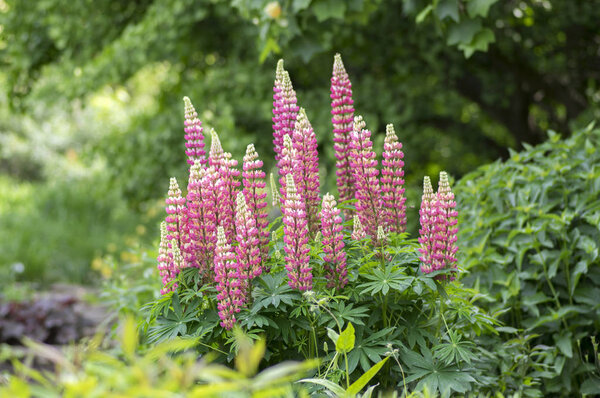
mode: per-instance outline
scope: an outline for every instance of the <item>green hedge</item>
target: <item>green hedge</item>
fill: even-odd
[[[509,326],[508,330],[525,339],[538,353],[527,359],[535,362],[536,376],[547,379],[542,383],[546,394],[591,393],[600,389],[597,348],[593,338],[600,329],[600,130],[591,125],[566,139],[551,131],[547,142],[535,147],[527,145],[522,153],[511,152],[511,158],[482,167],[464,177],[457,186],[458,209],[461,214],[459,242],[463,257],[460,262],[468,272],[465,281],[478,287],[491,296],[490,308],[503,312],[501,319]]]

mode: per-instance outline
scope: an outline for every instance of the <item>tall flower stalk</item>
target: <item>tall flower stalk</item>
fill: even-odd
[[[242,279],[237,265],[235,256],[227,239],[223,227],[219,226],[217,229],[217,243],[215,251],[214,264],[214,269],[218,303],[217,307],[222,327],[228,330],[232,328],[236,321],[235,314],[239,312],[244,303],[242,288]]]
[[[406,210],[404,192],[404,168],[402,145],[398,140],[392,124],[386,125],[386,134],[383,153],[381,179],[382,194],[383,216],[386,228],[390,232],[405,232],[406,228]]]
[[[206,168],[196,163],[190,170],[190,181],[188,185],[187,202],[187,210],[186,228],[190,241],[184,252],[187,262],[192,266],[199,268],[200,272],[205,273],[211,269],[216,242],[216,202],[217,198],[215,189],[214,172],[214,168],[210,167]]]
[[[444,269],[456,269],[457,215],[455,208],[456,203],[448,181],[447,173],[441,171],[438,192],[434,193],[429,177],[424,178],[424,189],[420,212],[420,219],[421,225],[419,241],[421,245],[420,251],[421,255],[420,259],[422,263],[421,269],[425,274]]]
[[[319,195],[320,191],[319,172],[317,142],[314,131],[308,119],[304,109],[300,107],[292,139],[293,148],[291,164],[297,191],[302,198],[306,206],[307,220],[310,233],[314,236],[318,230],[319,226],[319,217],[318,210],[320,202]]]
[[[331,98],[334,150],[336,161],[336,182],[341,202],[350,200],[354,198],[354,189],[353,178],[350,161],[350,134],[353,129],[354,107],[354,102],[352,98],[352,86],[348,75],[346,71],[340,54],[336,54],[334,58],[333,72],[331,80],[330,97]]]
[[[168,287],[169,283],[174,279],[175,275],[172,271],[170,258],[168,251],[166,223],[167,222],[163,221],[160,226],[160,242],[158,251],[157,262],[157,267],[162,280],[163,286],[159,294],[165,294],[172,290],[172,288]]]
[[[192,104],[190,99],[187,96],[183,98],[184,102],[184,112],[185,116],[184,125],[185,138],[186,142],[185,144],[186,148],[187,162],[192,167],[195,163],[206,164],[206,155],[204,147],[205,147],[202,124],[198,117],[198,115]]]
[[[356,212],[367,234],[371,236],[372,240],[376,245],[377,237],[377,227],[382,224],[382,211],[381,190],[378,178],[377,160],[376,155],[372,148],[371,136],[371,132],[365,128],[366,125],[361,116],[355,117],[354,126],[351,136],[350,146],[351,152],[351,164],[355,186]]]
[[[234,218],[236,207],[236,199],[239,187],[241,183],[239,180],[240,171],[235,168],[238,164],[237,160],[233,159],[230,153],[224,151],[220,164],[216,168],[216,174],[217,178],[216,182],[218,219],[219,225],[223,226],[228,243],[235,239],[236,233]]]
[[[259,232],[256,226],[256,221],[251,212],[246,202],[245,195],[241,191],[237,196],[236,201],[237,207],[235,220],[237,235],[237,245],[235,248],[237,262],[243,289],[244,296],[249,297],[250,293],[250,288],[252,279],[260,275],[262,272],[259,241]]]
[[[323,198],[321,214],[321,230],[325,264],[324,262],[325,275],[328,281],[327,287],[343,288],[348,283],[346,263],[346,254],[344,250],[342,219],[340,215],[340,211],[336,206],[336,202],[333,196],[328,193]]]
[[[171,178],[167,197],[165,201],[166,205],[166,210],[167,216],[165,220],[166,224],[168,248],[173,249],[175,245],[180,248],[182,244],[182,233],[184,230],[184,222],[186,215],[185,198],[182,197],[182,193],[177,182],[176,178]]]
[[[288,283],[292,288],[304,291],[312,289],[312,270],[309,263],[309,255],[307,218],[305,209],[305,205],[297,191],[292,174],[286,175],[286,196],[285,203],[282,210],[283,214],[284,236],[285,265],[289,279]]]
[[[283,60],[279,60],[277,66],[275,83],[274,84],[273,107],[273,141],[276,161],[279,162],[282,156],[283,144],[283,137],[286,135],[292,135],[298,112],[297,99],[289,74],[283,67]]]
[[[455,269],[457,260],[456,255],[458,248],[456,244],[458,229],[457,225],[458,221],[457,218],[458,214],[456,210],[456,203],[454,194],[451,190],[447,173],[443,171],[440,174],[437,194],[438,204],[439,234],[441,235],[441,241],[444,246],[443,251],[443,264],[440,266],[450,269]]]
[[[267,194],[266,189],[265,173],[262,169],[263,165],[263,161],[259,158],[253,143],[247,146],[246,154],[243,159],[243,170],[242,174],[243,180],[243,192],[251,214],[255,221],[256,227],[259,232],[259,243],[261,258],[264,260],[268,254],[269,232],[266,208],[267,204],[266,199]]]

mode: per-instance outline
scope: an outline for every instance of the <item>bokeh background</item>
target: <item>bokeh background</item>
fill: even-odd
[[[133,247],[154,245],[170,175],[185,181],[182,96],[191,97],[205,126],[216,128],[225,149],[240,160],[247,144],[254,142],[268,170],[273,168],[271,116],[272,89],[276,61],[283,57],[297,91],[300,105],[305,107],[319,138],[323,192],[335,190],[329,98],[329,85],[334,53],[341,53],[353,84],[355,106],[376,136],[375,146],[381,148],[386,123],[393,123],[404,146],[409,205],[418,207],[419,185],[423,177],[446,169],[456,180],[480,165],[509,156],[509,150],[544,141],[550,128],[565,136],[600,117],[600,0],[230,0],[77,0],[0,0],[0,291],[16,281],[94,283],[110,270],[101,267],[106,256],[127,262]]]

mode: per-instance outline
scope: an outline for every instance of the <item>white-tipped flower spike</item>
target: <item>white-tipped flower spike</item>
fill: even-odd
[[[224,151],[221,144],[219,137],[214,128],[210,130],[211,138],[211,146],[208,159],[209,165],[212,166],[218,167],[222,165],[224,155]]]
[[[336,159],[336,181],[341,202],[354,199],[354,186],[352,173],[350,163],[349,152],[350,134],[353,129],[354,103],[352,96],[352,86],[347,72],[346,71],[340,54],[335,54],[334,61],[330,92],[333,129],[334,152]],[[345,213],[347,217],[351,215],[348,209]]]
[[[241,276],[243,289],[242,290],[247,297],[250,297],[250,293],[251,280],[255,277],[259,276],[262,272],[260,252],[260,247],[259,232],[256,226],[256,221],[249,208],[243,193],[239,192],[236,199],[236,212],[235,221],[237,234],[236,239],[238,244],[235,248],[237,262]]]
[[[309,261],[310,259],[309,254],[307,217],[304,203],[296,189],[292,175],[288,174],[286,177],[286,188],[287,190],[285,202],[282,210],[283,214],[284,234],[285,265],[289,279],[288,283],[292,288],[304,291],[312,289],[312,271]]]
[[[309,230],[312,236],[318,231],[320,222],[319,217],[318,210],[320,203],[319,195],[320,191],[318,153],[317,148],[318,146],[316,136],[304,109],[300,108],[291,140],[293,147],[291,163],[295,183],[298,191],[305,203]]]
[[[358,241],[363,239],[366,237],[366,233],[362,224],[358,216],[354,214],[353,219],[353,231],[351,235],[351,238]]]
[[[437,217],[435,207],[434,209],[435,196],[429,176],[424,176],[423,191],[421,206],[419,213],[420,215],[420,219],[421,229],[419,230],[420,236],[418,240],[421,245],[419,251],[422,255],[420,259],[422,263],[421,270],[425,273],[429,273],[434,271],[432,261],[433,263],[432,251],[435,240],[434,222]]]
[[[384,147],[382,163],[381,180],[382,201],[383,205],[383,220],[388,231],[392,232],[405,232],[406,226],[406,212],[404,192],[404,168],[402,145],[399,141],[392,124],[386,125],[386,135],[384,143]]]
[[[277,206],[281,204],[281,198],[278,190],[277,190],[274,178],[273,173],[270,173],[270,186],[271,190],[272,202],[273,207]]]
[[[378,226],[377,233],[377,240],[381,243],[385,242],[386,236],[386,235],[382,226]]]
[[[186,144],[186,154],[188,158],[187,160],[190,166],[194,165],[195,163],[206,164],[205,152],[204,147],[205,147],[202,124],[198,117],[197,113],[192,104],[190,99],[187,96],[183,98],[184,102],[184,109],[185,115],[184,128]]]

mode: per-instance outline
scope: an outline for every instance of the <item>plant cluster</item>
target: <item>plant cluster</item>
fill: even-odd
[[[386,389],[419,390],[425,388],[445,394],[491,387],[479,381],[481,373],[473,364],[491,355],[473,343],[482,332],[494,332],[495,320],[475,307],[475,293],[449,281],[456,275],[456,206],[446,173],[441,173],[438,189],[435,193],[427,176],[421,208],[421,236],[418,241],[409,239],[405,231],[406,220],[402,147],[391,125],[387,127],[381,170],[364,119],[354,114],[351,86],[339,55],[335,56],[331,92],[335,150],[338,163],[338,191],[345,196],[340,206],[331,193],[320,199],[316,138],[305,111],[300,107],[288,73],[279,62],[274,86],[273,119],[275,154],[279,170],[279,189],[271,175],[273,205],[281,209],[282,217],[266,225],[266,178],[252,144],[248,146],[241,173],[236,169],[237,161],[224,151],[216,133],[211,131],[212,141],[207,157],[201,122],[187,97],[185,126],[187,155],[190,168],[187,194],[182,193],[175,179],[171,179],[157,265],[163,278],[162,297],[146,306],[148,318],[144,329],[151,344],[178,336],[200,337],[199,353],[217,353],[220,361],[232,360],[237,347],[230,331],[239,324],[253,340],[264,334],[267,341],[265,360],[270,364],[290,359],[325,358],[313,377],[319,389],[338,382],[348,389],[367,373]]]
[[[485,306],[502,314],[501,318],[507,325],[506,331],[512,335],[511,344],[521,344],[530,354],[516,357],[510,349],[498,364],[503,378],[511,384],[510,378],[522,380],[528,387],[546,395],[564,395],[593,394],[600,391],[600,362],[595,341],[600,327],[600,204],[598,197],[600,190],[600,130],[591,125],[564,139],[551,131],[547,142],[535,147],[527,146],[523,153],[512,152],[509,160],[488,165],[466,176],[457,187],[461,211],[461,264],[470,272],[464,283],[476,285],[493,300]]]

